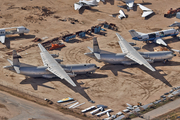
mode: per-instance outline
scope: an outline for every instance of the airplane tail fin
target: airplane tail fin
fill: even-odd
[[[93,52],[95,53],[99,53],[100,51],[99,46],[97,41],[97,37],[94,37],[93,40]]]
[[[17,73],[20,73],[20,69],[19,71],[20,65],[19,58],[21,58],[21,56],[17,55],[17,54],[16,50],[13,50],[13,55],[12,53],[13,57],[13,61],[10,62],[9,60],[8,60],[11,64],[14,68]]]
[[[93,48],[88,47],[88,49],[92,52],[90,53],[86,53],[84,54],[90,57],[93,57],[94,59],[94,57],[99,60],[100,60],[101,56],[100,55],[100,51],[99,46],[97,41],[97,37],[94,37],[93,40]]]
[[[132,37],[138,37],[140,35],[134,30],[129,30],[129,34],[130,33]]]

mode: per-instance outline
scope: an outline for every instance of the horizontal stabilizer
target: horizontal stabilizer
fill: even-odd
[[[20,71],[20,67],[18,66],[14,66],[14,68],[17,74],[18,73],[19,75]]]
[[[93,49],[90,47],[86,47],[92,52],[93,52]]]
[[[0,39],[1,43],[5,43],[5,34],[1,36],[0,35]]]
[[[99,61],[101,58],[99,53],[94,53],[95,56]]]
[[[147,12],[143,12],[142,17],[146,17],[153,13],[153,11],[145,11]]]
[[[126,2],[127,5],[131,10],[134,5],[134,0]]]
[[[175,52],[179,52],[180,54],[180,50],[172,49],[171,50]]]
[[[126,16],[123,10],[121,10],[118,12],[121,14],[117,17],[120,19],[124,17],[126,18]]]
[[[13,66],[13,62],[9,59],[6,60]]]
[[[75,10],[79,10],[83,5],[84,4],[78,3],[74,3],[74,8]]]
[[[150,9],[140,4],[136,4],[140,7],[140,10],[141,8],[143,12],[142,17],[146,17],[154,12]]]
[[[166,46],[168,45],[160,38],[158,38],[154,40],[155,43]]]

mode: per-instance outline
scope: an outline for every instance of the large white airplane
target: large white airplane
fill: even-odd
[[[145,33],[137,32],[134,30],[129,30],[129,31],[131,35],[133,40],[144,41],[148,41],[146,42],[150,41],[154,41],[152,42],[159,44],[166,46],[168,45],[160,38],[171,36],[174,37],[178,35],[179,34],[179,30],[177,30],[173,28],[170,29],[159,31],[154,32],[150,33]]]
[[[73,77],[77,75],[78,74],[84,74],[91,73],[95,72],[95,71],[98,67],[94,64],[81,64],[65,65],[59,64],[58,61],[61,62],[63,61],[59,59],[54,59],[53,57],[54,55],[49,54],[47,50],[39,43],[38,45],[41,51],[41,53],[40,53],[44,66],[23,66],[23,63],[20,63],[19,60],[20,56],[18,55],[17,54],[15,50],[13,52],[13,59],[12,61],[8,59],[6,59],[10,62],[11,66],[4,66],[4,68],[17,73],[20,74],[32,77],[39,78],[37,77],[51,78],[58,77],[65,80],[73,86],[77,86],[76,85],[70,77]]]
[[[95,59],[98,61],[100,61],[111,64],[127,64],[125,65],[138,64],[143,65],[152,71],[156,71],[155,70],[149,63],[152,63],[156,61],[166,61],[171,60],[174,55],[172,51],[168,51],[150,52],[139,52],[134,49],[124,38],[117,33],[116,34],[119,40],[119,42],[118,40],[120,46],[123,53],[106,53],[99,49],[99,47],[98,43],[96,39],[93,40],[93,49],[89,47],[87,48],[92,52],[84,54],[87,55],[87,56]]]
[[[83,6],[91,6],[89,7],[93,6],[91,7],[96,6],[97,6],[100,1],[101,0],[80,0],[79,2],[75,3],[74,4],[74,9],[77,10],[81,9]]]

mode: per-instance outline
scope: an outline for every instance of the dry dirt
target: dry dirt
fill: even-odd
[[[23,46],[34,44],[32,41],[36,36],[41,38],[47,36],[49,39],[60,36],[60,33],[67,31],[71,33],[82,30],[88,29],[92,26],[96,25],[101,22],[105,21],[116,24],[119,28],[119,32],[128,42],[134,42],[131,38],[128,30],[133,29],[143,33],[151,32],[162,29],[169,29],[166,27],[176,21],[180,21],[174,17],[170,19],[162,17],[171,8],[178,8],[180,4],[179,0],[145,0],[145,6],[153,10],[156,14],[145,20],[141,18],[141,10],[137,7],[135,7],[135,11],[132,10],[128,12],[122,8],[129,17],[121,20],[108,15],[119,13],[117,12],[121,9],[116,5],[124,5],[124,3],[117,1],[112,1],[105,3],[107,4],[100,3],[98,7],[94,7],[90,10],[86,10],[81,14],[73,9],[73,3],[79,0],[37,0],[39,1],[31,0],[1,0],[0,7],[0,28],[24,26],[31,30],[25,37],[13,37],[10,42],[11,46],[11,49],[6,49],[4,45],[0,44],[0,63],[1,76],[0,81],[1,83],[16,87],[22,90],[28,91],[39,96],[48,98],[54,101],[56,101],[65,97],[72,97],[80,102],[87,102],[77,109],[81,109],[98,104],[102,104],[106,105],[113,110],[112,115],[126,108],[126,103],[132,104],[136,104],[139,102],[146,104],[160,98],[159,97],[164,93],[169,91],[171,87],[180,86],[179,80],[180,70],[180,59],[177,55],[169,62],[165,64],[161,62],[151,64],[158,71],[152,72],[143,66],[137,65],[128,66],[124,65],[105,65],[104,63],[100,63],[84,55],[85,52],[89,52],[87,46],[92,47],[92,40],[89,41],[79,42],[83,39],[77,39],[65,44],[67,46],[59,50],[52,51],[49,53],[59,53],[61,58],[64,60],[63,64],[94,63],[102,69],[96,71],[94,74],[87,76],[84,75],[73,78],[74,82],[78,85],[74,88],[66,82],[57,78],[55,79],[44,79],[24,78],[26,77],[3,69],[3,66],[10,65],[6,59],[8,58],[12,59],[12,56],[7,56],[5,53],[12,51],[14,49],[18,49]],[[98,37],[98,41],[101,49],[112,52],[121,53],[121,49],[117,43],[118,39],[116,36],[114,31],[107,29],[105,36],[94,34],[93,35]],[[39,52],[41,52],[37,46],[19,53],[23,58],[19,60],[23,63],[30,64],[35,66],[39,65],[43,65]],[[168,37],[165,41],[171,48],[178,49],[180,44],[177,38]],[[140,42],[136,42],[138,47],[139,45],[143,48],[139,51],[151,51],[156,47],[161,47],[154,44],[147,44]],[[77,19],[79,22],[72,24],[67,21],[61,21],[58,19],[64,19],[69,17]],[[86,100],[91,100],[95,101],[95,104],[91,103]],[[136,0],[136,3],[141,3],[141,0]],[[87,115],[91,115],[88,112]],[[102,117],[107,117],[106,115]]]

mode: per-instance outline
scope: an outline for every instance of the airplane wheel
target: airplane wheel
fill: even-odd
[[[18,35],[23,36],[24,36],[24,33],[22,33]]]
[[[164,64],[169,61],[165,59],[163,61]]]

